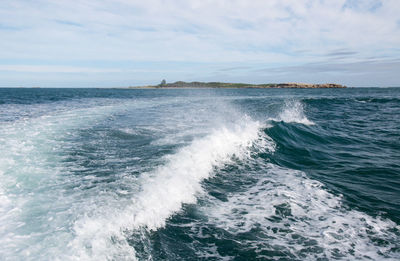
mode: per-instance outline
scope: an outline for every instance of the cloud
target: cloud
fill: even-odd
[[[336,50],[328,53],[327,56],[350,56],[355,55],[358,53],[354,51],[342,50],[344,49],[338,49],[340,50]]]
[[[59,24],[64,25],[72,26],[83,27],[83,24],[78,23],[70,21],[64,20],[55,19],[54,21]]]
[[[374,12],[383,6],[383,1],[377,0],[347,0],[343,6],[344,9],[347,9],[345,8],[366,12],[364,11]]]
[[[75,68],[84,68],[82,61],[98,61],[104,64],[112,64],[115,69],[125,71],[125,65],[128,61],[133,67],[144,62],[154,63],[153,72],[162,70],[156,63],[190,63],[199,64],[191,69],[203,68],[192,75],[197,78],[208,77],[215,66],[221,69],[241,66],[286,67],[328,62],[335,59],[347,64],[361,62],[372,56],[383,59],[400,57],[400,29],[398,25],[400,18],[400,2],[396,0],[338,0],[334,1],[322,0],[305,0],[295,1],[285,0],[255,1],[235,0],[193,0],[189,1],[177,0],[173,1],[151,0],[145,1],[123,0],[75,1],[60,0],[56,1],[45,0],[31,1],[15,0],[17,1],[1,1],[0,7],[0,64],[7,65],[4,61],[17,60],[42,61],[40,65],[52,72],[55,68],[45,67],[52,63],[71,64]],[[160,76],[155,73],[148,80],[157,80]],[[98,74],[103,68],[89,68]],[[166,70],[167,76],[172,74]],[[122,70],[117,63],[121,63]]]
[[[293,73],[301,74],[304,73],[312,74],[319,73],[333,73],[337,72],[351,74],[375,74],[400,71],[400,59],[393,59],[395,60],[377,61],[365,61],[361,62],[339,63],[315,63],[307,64],[296,66],[287,66],[279,67],[267,68],[260,70],[255,70],[259,72],[274,73],[286,73],[284,74]]]
[[[103,73],[118,72],[122,72],[122,70],[120,69],[103,69],[95,68],[81,67],[63,66],[33,65],[0,65],[0,71],[7,72],[24,72],[47,73]]]

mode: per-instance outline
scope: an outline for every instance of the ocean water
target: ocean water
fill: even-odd
[[[356,260],[400,260],[400,88],[308,89],[184,89],[180,90],[54,89],[4,89],[0,90],[0,260]]]

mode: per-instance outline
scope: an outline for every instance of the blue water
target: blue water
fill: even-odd
[[[400,260],[400,88],[308,89],[179,89],[161,90],[75,89],[3,89],[0,96],[0,260],[287,260]]]

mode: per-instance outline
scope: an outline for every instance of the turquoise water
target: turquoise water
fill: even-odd
[[[281,89],[197,89],[175,90],[49,89],[3,89],[0,96],[0,260],[276,260],[399,260],[400,254],[400,88],[308,89],[299,90]]]

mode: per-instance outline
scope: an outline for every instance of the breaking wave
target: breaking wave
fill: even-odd
[[[277,118],[273,118],[270,120],[278,121],[282,121],[288,123],[297,123],[307,125],[314,125],[315,123],[307,118],[304,112],[304,105],[300,101],[294,100],[286,100],[279,113]]]
[[[242,123],[236,124],[230,128],[224,127],[215,131],[206,137],[195,140],[188,146],[182,148],[175,154],[165,157],[166,163],[150,173],[143,173],[140,178],[141,189],[139,193],[132,198],[132,203],[122,209],[107,209],[100,215],[87,217],[76,222],[74,229],[77,236],[71,244],[77,254],[76,258],[97,259],[104,259],[115,258],[123,253],[125,257],[134,257],[133,249],[126,240],[126,232],[143,228],[150,230],[155,230],[164,226],[167,219],[172,215],[180,211],[182,204],[195,204],[198,195],[203,193],[201,182],[213,175],[213,169],[229,162],[232,157],[239,159],[248,156],[249,148],[257,140],[261,142],[260,135],[261,124],[252,120],[248,117],[244,117]],[[267,144],[271,149],[273,149],[273,144]]]

